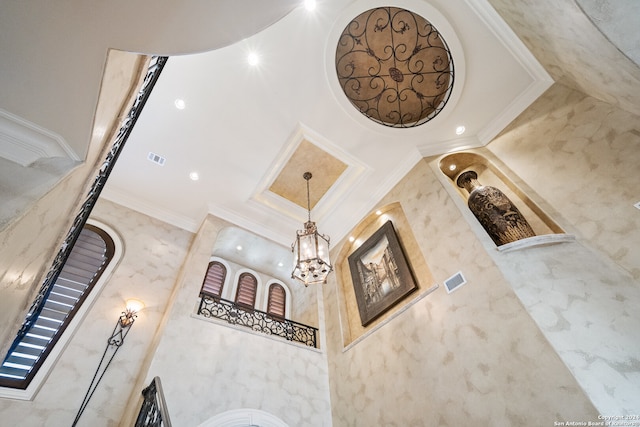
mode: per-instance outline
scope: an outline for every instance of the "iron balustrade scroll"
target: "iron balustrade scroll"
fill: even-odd
[[[159,377],[155,377],[150,384],[142,391],[143,399],[142,405],[135,423],[135,427],[171,427],[171,424],[162,388],[161,382]]]
[[[270,335],[281,337],[289,341],[293,341],[298,342],[310,347],[317,348],[317,328],[269,314],[249,307],[244,307],[231,301],[216,297],[212,297],[205,294],[200,294],[201,298],[197,314],[207,318],[217,318],[225,321],[231,324],[246,327],[254,331]]]
[[[76,216],[55,258],[39,291],[31,305],[17,336],[7,354],[11,354],[20,341],[29,331],[41,313],[45,303],[83,228],[104,187],[129,136],[143,109],[146,102],[166,63],[168,57],[162,56],[156,56],[151,58],[146,74],[140,89],[127,115],[122,121],[113,143],[92,183],[87,195]]]

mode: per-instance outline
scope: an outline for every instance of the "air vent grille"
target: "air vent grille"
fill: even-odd
[[[163,166],[165,163],[166,159],[163,157],[155,153],[151,152],[149,152],[148,156],[148,160],[161,166]]]
[[[448,293],[450,293],[457,289],[463,285],[466,284],[466,280],[462,273],[463,272],[459,272],[444,281],[444,284],[446,288]]]

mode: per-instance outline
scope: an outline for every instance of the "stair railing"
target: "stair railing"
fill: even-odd
[[[149,385],[142,391],[143,401],[140,411],[136,420],[135,427],[171,427],[171,423],[161,383],[160,378],[156,376]]]

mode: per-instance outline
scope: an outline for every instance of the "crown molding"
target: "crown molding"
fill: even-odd
[[[250,231],[252,233],[260,236],[287,247],[291,246],[291,241],[286,241],[287,237],[282,234],[277,232],[261,223],[255,221],[244,215],[241,215],[224,207],[217,205],[209,204],[208,209],[208,214],[212,215]],[[259,202],[249,200],[250,206],[259,207]],[[295,226],[288,227],[292,233],[290,237],[294,236],[293,233],[295,229]]]
[[[409,153],[394,169],[393,173],[387,176],[385,180],[377,186],[377,191],[367,198],[367,203],[362,203],[360,209],[352,211],[351,215],[347,217],[343,216],[336,221],[331,217],[324,224],[328,224],[331,230],[332,239],[339,241],[347,235],[351,230],[355,226],[373,210],[383,197],[384,197],[404,178],[423,157],[417,149]]]
[[[422,157],[427,157],[436,155],[440,155],[452,152],[479,147],[483,145],[477,136],[471,136],[467,137],[463,137],[445,141],[439,141],[435,143],[428,143],[417,146],[417,148]]]
[[[63,157],[69,158],[75,161],[81,160],[61,136],[0,108],[0,156],[23,166],[27,167],[42,158]]]
[[[540,96],[553,84],[553,81],[545,81],[535,80],[501,112],[483,128],[478,132],[477,137],[482,146],[487,145],[514,120],[523,112]]]
[[[116,190],[112,190],[106,187],[101,192],[100,197],[156,219],[185,230],[195,234],[198,230],[201,222],[196,221],[192,218],[163,209],[134,197]]]
[[[465,0],[466,3],[484,23],[487,27],[527,72],[532,79],[532,83],[522,92],[501,112],[482,129],[477,134],[479,140],[482,145],[486,145],[505,128],[553,84],[554,80],[525,45],[491,5],[487,0]]]

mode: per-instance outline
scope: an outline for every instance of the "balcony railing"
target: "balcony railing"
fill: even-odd
[[[171,427],[171,424],[162,388],[160,378],[156,376],[152,381],[149,386],[142,391],[143,398],[143,402],[134,427]]]
[[[276,316],[248,307],[244,307],[228,300],[201,294],[201,299],[197,314],[207,318],[217,318],[225,321],[231,324],[245,327],[257,332],[280,337],[290,341],[294,341],[317,349],[316,333],[318,328],[316,328]]]

